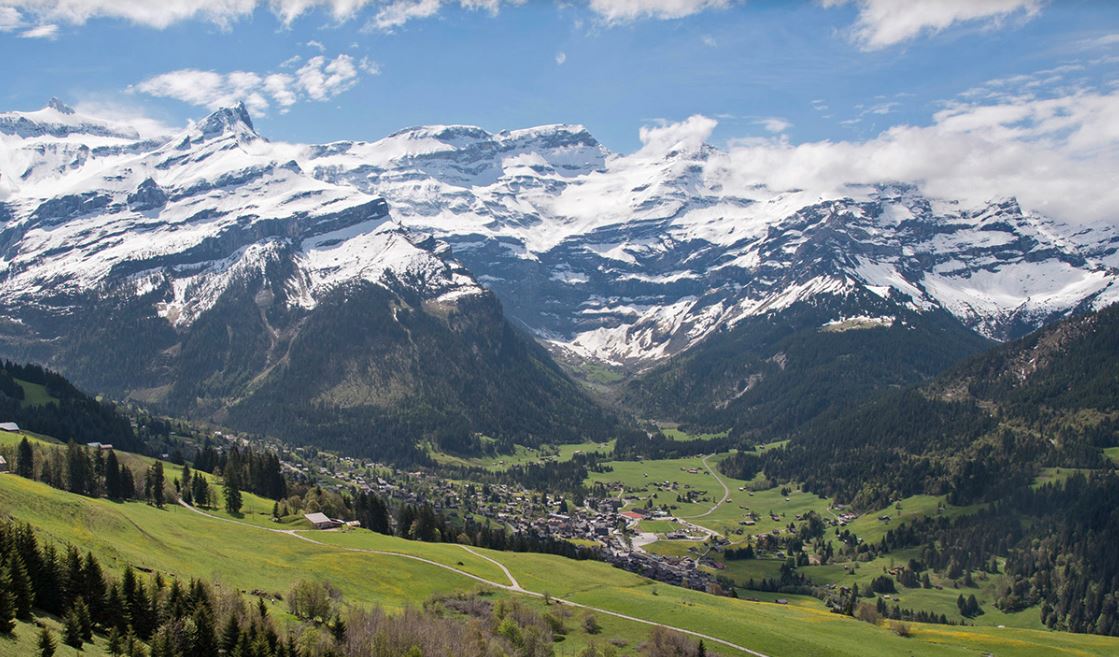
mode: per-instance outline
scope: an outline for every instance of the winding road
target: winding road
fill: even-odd
[[[723,497],[713,505],[710,509],[703,513],[691,516],[680,516],[681,519],[696,519],[708,516],[715,511],[722,505],[730,500],[730,490],[723,479],[719,476],[715,469],[711,467],[708,460],[714,455],[708,455],[702,457],[701,461],[709,474],[711,474],[723,489]]]
[[[493,581],[458,568],[419,556],[400,552],[342,546],[325,543],[304,535],[297,530],[269,528],[230,518],[225,518],[211,514],[179,500],[179,504],[189,510],[211,519],[240,525],[287,536],[316,545],[338,550],[410,559],[440,568],[492,587],[538,598],[544,598],[545,594],[523,588],[506,566],[497,560],[480,553],[468,546],[460,545],[462,549],[495,565],[501,569],[511,583],[507,584]],[[754,657],[770,657],[764,653],[748,648],[720,638],[686,629],[652,621],[609,610],[559,598],[549,596],[554,603],[560,604],[646,625],[667,629],[740,651]]]

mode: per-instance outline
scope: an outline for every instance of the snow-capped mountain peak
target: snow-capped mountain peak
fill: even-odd
[[[969,208],[950,198],[928,198],[914,185],[849,185],[837,190],[775,190],[739,178],[724,153],[703,142],[703,124],[684,134],[652,129],[634,154],[612,154],[582,126],[561,124],[494,132],[473,126],[439,125],[408,128],[378,140],[306,145],[269,141],[258,134],[244,105],[219,109],[168,140],[145,142],[109,129],[114,123],[80,115],[54,101],[43,111],[0,115],[0,289],[5,303],[40,304],[93,288],[107,293],[160,294],[160,316],[180,328],[196,320],[235,281],[254,272],[283,270],[282,296],[291,307],[309,309],[328,291],[356,280],[405,289],[431,301],[446,302],[492,289],[509,312],[559,352],[637,367],[676,354],[749,318],[824,299],[845,299],[859,308],[844,306],[834,320],[946,311],[985,336],[1009,338],[1073,310],[1119,300],[1119,237],[1108,227],[1073,228],[1024,209],[1012,197]]]
[[[219,108],[199,122],[193,127],[201,139],[211,139],[226,135],[233,135],[239,138],[250,139],[260,138],[254,127],[247,109],[243,102],[233,106]]]
[[[57,97],[53,97],[47,102],[47,107],[65,115],[72,115],[76,113],[74,109],[64,103]]]

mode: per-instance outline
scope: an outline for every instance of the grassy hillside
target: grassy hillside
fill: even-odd
[[[621,640],[629,653],[647,636],[648,624],[608,616],[615,612],[728,640],[775,657],[925,655],[971,655],[996,649],[998,655],[1110,655],[1119,651],[1119,640],[1093,636],[1014,630],[1013,640],[996,628],[949,628],[913,625],[915,637],[904,640],[888,630],[816,609],[734,600],[667,586],[595,562],[580,562],[547,555],[503,553],[478,549],[473,553],[459,546],[417,543],[367,532],[279,532],[271,528],[208,517],[175,505],[160,509],[141,503],[117,503],[77,496],[10,475],[0,476],[0,509],[15,519],[33,523],[42,535],[96,552],[109,568],[120,569],[127,563],[175,575],[212,577],[246,591],[284,592],[296,580],[307,577],[330,580],[352,604],[379,604],[394,610],[421,603],[433,594],[490,587],[469,575],[503,586],[510,583],[497,563],[504,565],[524,589],[596,607],[607,636]],[[561,651],[573,650],[590,639],[578,630],[571,632]],[[0,643],[0,655],[20,655],[21,643]],[[267,504],[246,494],[251,508]],[[499,595],[521,595],[542,603],[528,594],[501,590]]]

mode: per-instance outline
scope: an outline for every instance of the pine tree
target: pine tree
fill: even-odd
[[[56,615],[60,615],[63,609],[63,591],[61,575],[57,553],[55,546],[49,543],[43,548],[40,564],[40,570],[34,583],[36,588],[36,606],[43,610]]]
[[[218,653],[218,647],[215,637],[214,622],[208,606],[200,604],[195,609],[192,617],[195,627],[190,655],[198,657],[216,657]]]
[[[228,512],[233,515],[237,515],[240,511],[242,506],[242,497],[236,476],[227,476],[225,482],[224,491],[225,507]]]
[[[180,496],[183,502],[187,504],[194,505],[192,488],[193,484],[193,479],[191,470],[188,464],[184,463],[181,475]]]
[[[10,588],[14,612],[16,617],[22,620],[30,620],[32,607],[34,603],[35,590],[23,558],[18,553],[14,553],[9,560],[7,579]]]
[[[66,454],[68,491],[79,494],[87,494],[91,491],[90,478],[92,471],[88,456],[84,449],[71,440],[68,445]]]
[[[127,466],[121,465],[120,485],[121,499],[136,499],[136,488],[135,479],[132,472]]]
[[[9,579],[6,573],[0,576],[0,635],[4,635],[11,634],[14,630],[15,608],[12,594],[10,590]]]
[[[34,477],[34,461],[33,450],[28,440],[25,436],[19,444],[18,449],[15,473],[19,476],[31,479]]]
[[[232,651],[237,646],[241,633],[236,617],[231,615],[228,620],[222,633],[221,644],[221,649],[228,653]]]
[[[112,657],[118,657],[122,654],[123,646],[123,640],[119,629],[114,625],[109,631],[107,643],[107,650]]]
[[[100,565],[94,557],[91,552],[87,552],[82,565],[83,597],[89,606],[91,616],[95,623],[107,623],[109,612],[105,605],[105,599],[107,587]]]
[[[193,476],[191,488],[193,504],[200,506],[209,506],[209,487],[205,478],[200,473],[196,471]]]
[[[105,462],[105,483],[106,495],[111,499],[123,499],[122,488],[121,471],[119,463],[114,451],[110,450]]]
[[[82,639],[87,642],[92,641],[92,629],[93,625],[89,607],[84,599],[80,598],[73,604],[79,621]]]
[[[83,646],[81,621],[75,609],[72,608],[66,615],[64,619],[63,636],[63,642],[67,645],[79,649]]]
[[[39,657],[53,657],[56,649],[56,643],[50,631],[45,627],[43,627],[40,632],[38,642]]]
[[[156,461],[153,465],[150,472],[150,500],[156,507],[161,508],[164,506],[164,488],[165,482],[163,465],[161,461]]]

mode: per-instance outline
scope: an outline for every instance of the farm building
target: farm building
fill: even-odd
[[[18,425],[14,422],[0,422],[0,431],[10,432],[14,433],[18,433],[21,431]]]
[[[91,442],[87,443],[88,447],[104,451],[110,450],[114,449],[113,448],[112,444],[107,444],[99,442]]]
[[[322,530],[335,528],[340,526],[344,523],[332,519],[320,512],[305,514],[305,519],[312,524],[314,528]]]
[[[6,460],[3,456],[0,456],[0,473],[4,473],[8,471],[8,464]]]

